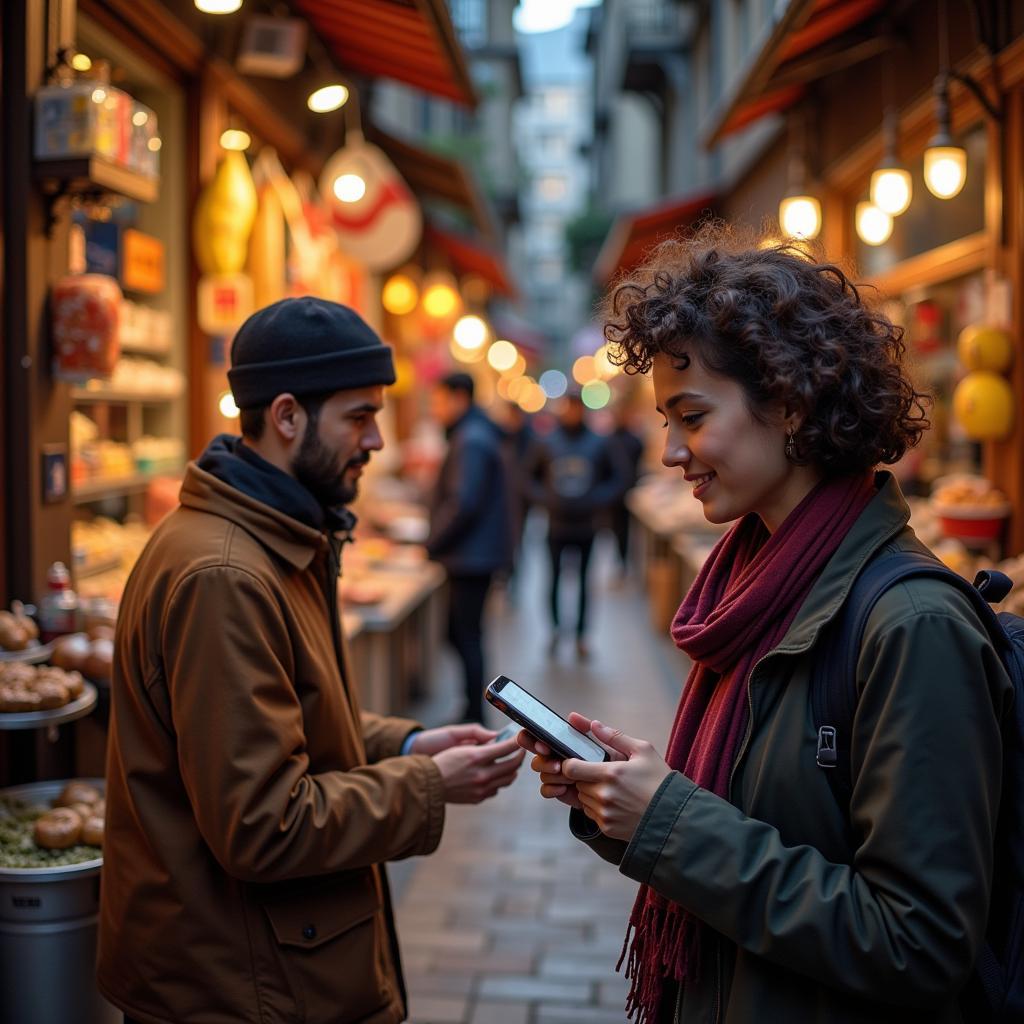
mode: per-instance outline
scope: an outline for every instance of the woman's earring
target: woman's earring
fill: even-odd
[[[787,434],[787,438],[784,448],[784,453],[786,458],[791,461],[794,459],[795,453],[794,433],[791,429]]]

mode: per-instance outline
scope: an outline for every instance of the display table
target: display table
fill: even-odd
[[[360,583],[378,583],[385,594],[382,600],[371,605],[343,606],[343,625],[353,675],[360,688],[363,709],[384,714],[399,714],[406,710],[411,700],[428,690],[438,658],[445,616],[446,573],[437,563],[425,562],[418,565],[386,567],[362,570]]]
[[[668,486],[662,478],[653,483],[635,488],[626,495],[625,502],[633,520],[632,535],[635,539],[631,556],[649,597],[652,626],[659,634],[667,632],[683,597],[723,529],[707,522],[703,517],[700,505],[692,497],[686,485],[680,487],[677,481]]]

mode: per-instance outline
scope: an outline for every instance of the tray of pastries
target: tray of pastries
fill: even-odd
[[[73,779],[29,784],[0,790],[0,881],[5,875],[16,877],[38,872],[72,874],[98,869],[101,865],[105,814],[104,783],[102,779]]]

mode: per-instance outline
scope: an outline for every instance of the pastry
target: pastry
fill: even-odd
[[[8,650],[21,650],[28,646],[30,637],[14,615],[8,611],[0,611],[0,646]]]
[[[100,847],[103,845],[104,832],[104,818],[95,815],[86,819],[82,825],[81,840],[84,844]]]
[[[41,710],[41,699],[38,693],[22,685],[1,685],[0,690],[0,712],[32,712]]]
[[[95,805],[101,798],[101,794],[93,785],[77,780],[73,780],[64,787],[60,794],[53,802],[53,807],[69,808],[76,804]]]
[[[70,696],[67,688],[60,682],[53,679],[38,678],[30,689],[40,698],[40,710],[50,710],[62,707],[69,702]]]
[[[81,671],[91,651],[91,643],[87,635],[83,633],[76,633],[63,637],[57,641],[51,659],[52,664],[66,670],[74,670]]]
[[[79,843],[82,832],[82,821],[79,815],[69,808],[61,807],[44,814],[36,821],[33,832],[33,838],[38,846],[48,849],[66,849]]]

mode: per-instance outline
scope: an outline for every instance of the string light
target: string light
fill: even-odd
[[[856,204],[855,217],[855,223],[858,236],[868,245],[877,246],[887,241],[893,232],[893,218],[886,212],[880,209],[870,201],[863,201]]]
[[[488,348],[487,359],[490,366],[497,371],[502,372],[510,370],[516,365],[519,355],[515,345],[506,340],[497,340]]]
[[[218,15],[224,15],[233,13],[241,8],[243,0],[194,0],[195,6],[202,13]]]
[[[317,113],[326,113],[341,108],[348,101],[350,93],[347,87],[341,84],[330,84],[317,89],[307,98],[307,105],[310,110]]]
[[[226,150],[237,151],[244,151],[248,149],[251,144],[251,136],[243,130],[237,129],[227,129],[220,135],[220,146]]]

